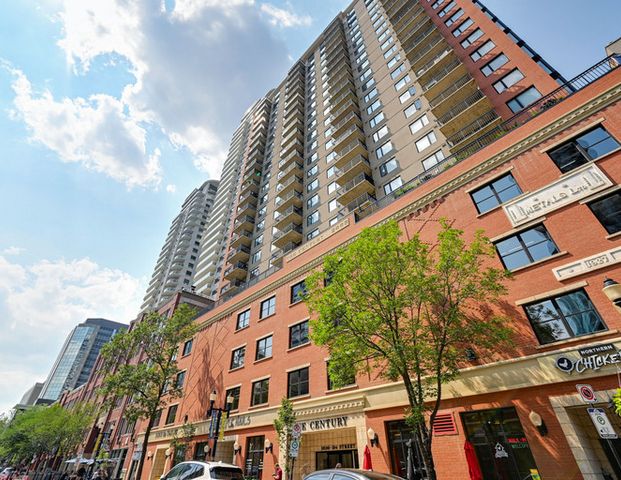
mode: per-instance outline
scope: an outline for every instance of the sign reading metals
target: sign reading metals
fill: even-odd
[[[580,168],[573,170],[552,183],[538,190],[523,195],[507,203],[503,207],[508,218],[514,227],[521,225],[569,204],[575,202],[614,185],[595,164],[591,163]]]

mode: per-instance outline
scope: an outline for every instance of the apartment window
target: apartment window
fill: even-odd
[[[264,404],[268,402],[269,390],[269,379],[265,379],[254,382],[252,385],[252,391],[251,404],[252,406],[257,405]]]
[[[250,272],[250,279],[252,279],[258,277],[260,271],[259,267],[255,267],[257,268],[253,268]]]
[[[231,409],[232,410],[237,410],[239,407],[240,390],[240,386],[229,389],[226,390],[226,397],[224,398],[232,398]]]
[[[363,99],[365,103],[369,101],[378,95],[378,91],[377,88],[373,88],[372,90],[363,97]]]
[[[329,163],[330,163],[336,158],[337,154],[336,152],[330,152],[326,157],[326,162]]]
[[[337,217],[334,217],[329,220],[329,226],[331,227],[337,224],[339,219],[337,215]]]
[[[309,392],[309,369],[310,368],[306,367],[301,369],[293,371],[288,373],[288,397],[290,398],[308,394]]]
[[[291,292],[290,303],[294,303],[298,302],[302,300],[306,292],[306,290],[305,281],[302,281],[295,284],[291,287]]]
[[[263,234],[262,234],[258,236],[257,236],[254,241],[254,245],[257,246],[258,246],[262,245],[263,241]]]
[[[393,68],[396,64],[397,62],[401,60],[401,58],[400,54],[396,54],[387,64],[387,65],[389,69]]]
[[[473,21],[470,17],[463,22],[457,28],[452,31],[453,36],[456,37],[460,36],[463,33],[471,26],[475,23]]]
[[[519,69],[516,68],[510,72],[502,78],[493,84],[495,90],[499,93],[503,92],[524,78],[524,76]]]
[[[318,210],[314,212],[307,216],[307,226],[313,225],[319,221],[319,212]]]
[[[377,132],[375,132],[372,136],[374,142],[378,142],[381,139],[388,134],[388,128],[385,124],[384,126],[380,128]]]
[[[601,126],[598,126],[553,149],[547,153],[560,170],[564,173],[574,169],[590,161],[598,158],[620,147],[618,142]]]
[[[444,154],[440,149],[433,154],[423,160],[422,163],[424,170],[428,170],[435,166],[439,163],[445,158]]]
[[[476,50],[470,54],[471,59],[476,62],[477,61],[496,47],[492,40],[488,40],[480,47]]]
[[[546,229],[542,224],[537,226],[513,235],[495,243],[496,248],[505,268],[509,270],[513,270],[540,260],[560,252]]]
[[[379,108],[381,107],[381,102],[382,101],[378,100],[366,108],[368,109],[366,110],[369,115]]]
[[[408,90],[399,96],[399,100],[401,104],[405,103],[407,101],[414,95],[416,91],[415,87],[412,86],[408,88]]]
[[[319,187],[319,180],[317,179],[315,179],[307,185],[307,192],[310,192],[314,190]]]
[[[463,9],[459,9],[458,11],[453,14],[450,18],[445,21],[445,25],[448,27],[452,26],[459,19],[464,15],[464,13]]]
[[[507,174],[471,192],[470,194],[479,213],[484,213],[501,204],[523,193],[514,178],[511,174]]]
[[[185,381],[186,373],[187,372],[183,371],[177,374],[175,382],[175,388],[179,390],[183,389],[184,381]]]
[[[305,321],[294,325],[289,328],[289,348],[293,348],[309,343],[309,321],[307,320]]]
[[[607,330],[606,326],[585,291],[581,289],[574,292],[564,294],[524,306],[525,312],[540,343],[545,344]]]
[[[404,110],[404,114],[406,118],[409,118],[422,108],[422,104],[420,99],[416,99],[413,103]]]
[[[432,131],[427,134],[417,141],[415,143],[418,152],[421,152],[430,146],[437,141],[436,133]]]
[[[398,176],[383,186],[384,191],[385,195],[388,195],[393,192],[397,189],[402,186],[402,180],[400,176]]]
[[[381,49],[383,50],[387,48],[393,41],[393,37],[391,36],[381,45]]]
[[[267,210],[267,206],[263,206],[258,210],[257,215],[259,217],[261,217],[265,215]]]
[[[344,382],[343,387],[355,385],[356,382],[354,369],[348,369],[348,375]],[[327,372],[327,390],[330,391],[335,389],[333,382],[330,376],[329,369],[329,362],[326,362]]]
[[[178,405],[173,405],[168,408],[168,410],[165,422],[166,425],[172,424],[175,422],[176,412],[177,414]]]
[[[378,159],[382,158],[384,156],[389,153],[393,150],[393,146],[391,142],[392,141],[388,141],[378,148],[377,148],[375,152]]]
[[[332,166],[333,167],[328,168],[326,172],[327,178],[330,178],[336,174],[336,167]]]
[[[589,203],[588,206],[606,230],[608,234],[613,234],[621,232],[621,192],[618,191]]]
[[[391,55],[397,51],[397,46],[395,45],[393,45],[390,49],[385,52],[384,53],[384,58],[386,59],[391,56]]]
[[[330,139],[326,142],[325,146],[325,150],[330,150],[334,145],[334,139]]]
[[[394,157],[380,165],[379,170],[380,174],[382,177],[387,175],[398,168],[399,166],[397,161]]]
[[[338,199],[334,199],[329,202],[328,207],[329,212],[331,212],[334,210],[339,208],[340,206],[337,200]]]
[[[250,315],[250,310],[248,309],[238,314],[237,317],[236,330],[239,330],[245,328],[249,325]]]
[[[375,82],[374,78],[371,78],[361,86],[362,91],[365,92],[368,88],[372,87],[375,83]]]
[[[383,42],[386,37],[391,33],[389,32],[391,31],[387,30],[386,31],[382,33],[382,34],[378,36],[378,40],[379,42]]]
[[[448,13],[455,7],[456,3],[455,1],[451,1],[448,5],[438,12],[438,16],[441,18],[445,16]],[[442,2],[435,2],[434,5],[437,5],[433,7],[434,9],[438,7],[444,0],[440,1]]]
[[[383,121],[385,117],[384,116],[383,112],[379,112],[377,115],[372,118],[371,119],[369,122],[371,128],[373,128],[378,125],[381,121]]]
[[[241,347],[232,351],[230,366],[230,369],[240,368],[244,365],[245,355],[245,347]]]
[[[429,120],[426,114],[424,114],[416,120],[411,124],[409,126],[411,133],[413,134],[417,132],[423,128],[425,126],[429,124]]]
[[[272,357],[272,335],[261,339],[257,341],[256,346],[256,351],[255,360],[260,360],[266,358]]]
[[[508,61],[508,57],[504,54],[500,54],[481,68],[481,72],[486,76],[490,75],[506,64]]]
[[[267,317],[275,313],[276,298],[274,296],[261,302],[260,307],[260,319]]]
[[[397,78],[401,73],[405,71],[405,64],[402,63],[402,64],[393,71],[390,74],[390,75],[393,80]]]
[[[467,48],[471,45],[482,36],[483,36],[483,31],[479,28],[476,29],[476,30],[471,33],[468,37],[461,42],[462,49],[463,48]]]
[[[308,170],[307,171],[307,177],[311,177],[317,174],[318,172],[318,166],[317,164]]]
[[[319,235],[319,229],[317,228],[311,231],[312,232],[307,233],[307,237],[306,235],[307,240],[310,240],[314,238]]]
[[[261,251],[259,250],[252,255],[251,259],[251,263],[258,263],[261,259]]]
[[[511,110],[512,112],[516,113],[520,111],[528,106],[537,100],[542,96],[540,92],[534,87],[530,87],[518,95],[508,102],[507,101],[507,105]]]
[[[312,208],[317,205],[319,204],[319,194],[316,194],[307,200],[307,208]]]
[[[159,425],[161,418],[162,413],[162,409],[158,409],[155,414],[155,415],[151,421],[151,427],[153,428],[159,426]]]
[[[193,343],[193,339],[190,339],[184,343],[182,351],[182,356],[186,356],[190,354],[192,350]]]

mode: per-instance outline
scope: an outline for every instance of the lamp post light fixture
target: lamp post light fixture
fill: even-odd
[[[215,428],[210,429],[210,434],[212,434],[213,441],[213,445],[211,448],[211,455],[212,459],[215,459],[218,438],[220,433],[222,414],[225,414],[225,422],[229,415],[234,399],[231,394],[227,396],[224,408],[218,408],[214,406],[217,398],[217,394],[216,390],[213,390],[209,397],[210,399],[209,409],[207,413],[207,418],[212,419],[212,424]],[[217,418],[212,418],[215,414]]]
[[[536,427],[538,431],[541,436],[546,436],[548,432],[547,426],[540,415],[536,411],[531,411],[528,417],[531,423]]]
[[[370,441],[371,447],[378,446],[379,444],[379,439],[377,433],[371,428],[370,427],[367,431],[367,435]]]
[[[617,310],[621,313],[621,286],[618,282],[614,280],[606,277],[603,283],[604,286],[602,291],[609,299],[613,304]]]
[[[272,442],[268,439],[266,437],[264,444],[265,449],[265,453],[273,453],[273,446]]]
[[[234,454],[236,455],[241,454],[242,447],[241,446],[236,440],[233,446],[234,448]]]

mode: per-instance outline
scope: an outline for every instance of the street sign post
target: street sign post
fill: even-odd
[[[292,458],[297,458],[299,453],[299,447],[300,445],[299,440],[293,439],[291,442],[289,452],[289,456]]]
[[[604,410],[600,408],[587,408],[587,410],[595,427],[599,434],[600,438],[608,440],[613,439],[617,439],[618,437]]]
[[[591,385],[587,384],[577,384],[576,387],[582,399],[586,403],[597,403],[597,397],[595,392]]]

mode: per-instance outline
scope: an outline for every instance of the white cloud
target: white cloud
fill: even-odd
[[[112,96],[100,94],[91,96],[88,100],[82,98],[55,100],[48,89],[37,95],[33,92],[32,85],[23,73],[16,69],[9,69],[14,77],[12,87],[15,93],[13,116],[24,121],[30,131],[32,140],[40,143],[56,153],[62,161],[69,163],[79,163],[90,169],[104,174],[130,187],[141,186],[157,186],[161,178],[161,169],[159,161],[160,151],[156,149],[149,153],[146,147],[146,131],[135,120],[125,113],[123,103]]]
[[[311,17],[307,15],[300,16],[289,10],[282,9],[268,3],[265,3],[260,6],[261,11],[270,17],[270,23],[285,28],[301,26],[309,26],[313,23]]]
[[[10,256],[19,255],[26,251],[25,250],[24,248],[20,247],[13,246],[9,246],[0,252],[0,254],[7,255],[12,255]]]
[[[176,185],[172,184],[168,184],[166,187],[166,191],[169,193],[175,193],[177,188]]]
[[[12,262],[0,255],[0,358],[0,412],[14,405],[29,386],[45,378],[66,336],[75,325],[90,317],[100,317],[127,323],[137,314],[147,279],[138,279],[120,270],[102,267],[88,258],[73,260],[43,260],[31,265],[24,265]]]

